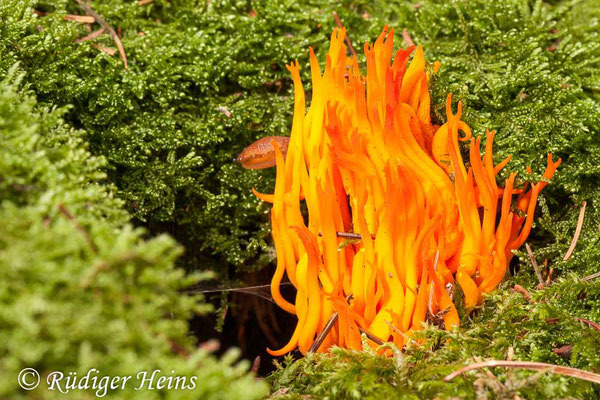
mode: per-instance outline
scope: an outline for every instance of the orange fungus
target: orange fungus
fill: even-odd
[[[483,150],[480,140],[461,119],[462,106],[460,102],[453,113],[450,94],[447,100],[446,123],[440,126],[433,125],[430,118],[429,78],[440,65],[427,65],[421,46],[393,51],[393,31],[385,28],[373,45],[365,44],[366,76],[359,71],[357,59],[347,57],[344,28],[334,30],[323,72],[311,48],[312,100],[307,112],[298,62],[288,65],[294,84],[294,117],[289,142],[267,137],[259,144],[268,151],[251,154],[242,161],[256,168],[276,164],[276,182],[273,194],[255,194],[273,204],[271,211],[272,233],[277,253],[277,265],[271,285],[272,295],[277,305],[298,317],[297,327],[288,343],[270,354],[281,355],[298,348],[305,354],[335,312],[339,313],[337,321],[317,351],[326,351],[332,344],[354,349],[362,346],[361,331],[401,347],[426,320],[443,320],[446,329],[459,324],[459,317],[449,290],[456,285],[463,291],[466,308],[476,306],[484,294],[494,290],[504,277],[514,250],[522,245],[530,232],[537,197],[546,182],[538,182],[525,189],[515,189],[515,172],[501,185],[496,177],[508,160],[495,165],[492,156],[494,133],[487,131]],[[284,276],[296,287],[295,299],[285,299],[278,289]],[[549,154],[544,179],[551,179],[559,163]],[[353,232],[361,240],[348,240],[337,232]]]

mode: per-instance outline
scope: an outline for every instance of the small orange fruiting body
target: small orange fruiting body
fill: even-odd
[[[241,163],[244,168],[251,169],[261,169],[273,167],[275,166],[275,152],[271,143],[272,139],[276,141],[281,151],[286,154],[289,142],[289,138],[280,136],[270,136],[259,139],[246,148],[236,157],[236,161]]]

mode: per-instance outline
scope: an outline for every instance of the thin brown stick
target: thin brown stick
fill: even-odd
[[[594,279],[600,277],[600,272],[596,272],[596,273],[590,275],[583,278],[582,277],[582,281],[589,281]]]
[[[539,282],[539,284],[541,287],[545,286],[545,283],[541,274],[539,267],[531,249],[531,248],[528,243],[525,244],[527,252],[529,256],[534,269],[534,270]]]
[[[402,34],[403,40],[410,46],[414,45],[414,43],[410,35],[406,29],[403,29]]]
[[[532,302],[532,297],[528,290],[520,285],[516,284],[515,284],[513,288],[513,290],[514,290],[522,295],[528,302]]]
[[[354,239],[361,240],[362,238],[361,234],[354,233],[348,232],[336,232],[336,236],[339,237],[349,239]]]
[[[112,48],[110,48],[96,44],[97,43],[90,43],[91,46],[111,56],[113,56],[116,54],[116,50]]]
[[[570,344],[569,344],[553,349],[553,353],[565,358],[570,358],[571,356],[574,345]]]
[[[252,364],[251,371],[252,373],[256,375],[257,374],[260,367],[261,359],[260,355],[257,355]]]
[[[336,236],[340,238],[351,239],[358,240],[362,240],[362,238],[361,234],[350,232],[336,232]],[[372,234],[371,233],[371,237],[374,241],[376,235]],[[318,236],[322,236],[322,232],[318,232]]]
[[[554,271],[553,267],[550,267],[548,271],[548,273],[545,283],[546,281],[546,285],[549,285],[552,279]],[[548,261],[546,258],[544,261],[544,265],[547,269],[548,267]]]
[[[600,332],[600,325],[590,320],[583,318],[575,317],[575,319],[586,324],[587,325],[592,329],[596,330],[596,331]]]
[[[363,334],[365,334],[368,339],[369,339],[380,346],[384,344],[384,341],[371,333],[368,331],[364,329],[359,327],[359,331]]]
[[[338,317],[338,313],[334,312],[326,324],[321,332],[317,337],[313,343],[309,348],[307,352],[317,352],[320,347],[327,336],[333,327],[337,323]],[[353,298],[351,293],[346,298],[347,303]]]
[[[121,56],[125,69],[128,68],[126,55],[121,41],[119,37],[113,28],[104,20],[102,16],[92,9],[89,5],[85,3],[81,0],[76,0],[80,7],[88,14],[94,18],[97,23],[107,30],[113,39]]]
[[[92,40],[102,35],[106,30],[105,28],[101,28],[101,29],[95,31],[84,37],[76,39],[75,42],[76,43],[80,43],[88,40]]]
[[[571,256],[574,251],[580,235],[582,228],[584,220],[586,206],[587,202],[584,201],[580,210],[576,229],[570,246],[567,252],[563,258],[563,261],[567,261]]]
[[[78,22],[82,23],[93,24],[95,21],[94,17],[90,16],[74,15],[66,15],[63,20]]]
[[[72,213],[68,210],[64,204],[61,203],[57,205],[57,208],[66,218],[74,223],[77,230],[81,232],[81,233],[92,250],[96,255],[99,251],[97,246],[93,240],[90,234],[79,222]]]
[[[153,0],[139,0],[138,3],[139,6],[142,6],[153,2]]]
[[[546,371],[595,383],[600,384],[600,374],[597,374],[574,368],[561,366],[545,363],[538,362],[518,361],[496,360],[490,360],[484,362],[476,363],[466,366],[446,376],[442,381],[447,382],[464,373],[473,370],[483,368],[493,367],[516,368],[541,371]]]
[[[220,347],[220,343],[218,340],[214,339],[210,339],[207,341],[199,344],[197,348],[199,349],[197,350],[204,351],[210,353],[216,352]]]
[[[387,320],[384,320],[385,323],[394,331],[402,336],[407,342],[407,343],[415,340],[411,338],[401,331]]]
[[[329,333],[338,320],[338,313],[334,312],[324,327],[324,328],[313,343],[309,348],[307,352],[312,353],[316,352],[318,350]]]
[[[349,39],[347,32],[346,31],[345,40],[349,48],[354,57],[357,57],[357,53],[355,51]],[[338,12],[333,11],[333,16],[339,28],[342,29],[344,28],[342,23],[337,13]]]
[[[185,358],[189,358],[189,353],[186,348],[174,341],[175,340],[170,339],[169,341],[171,345],[171,350]]]
[[[498,387],[499,385],[499,389],[504,390],[506,389],[503,383],[499,381],[499,380],[491,371],[487,370],[486,369],[485,373],[489,379],[490,378]],[[482,362],[482,360],[480,357],[474,356],[473,359],[478,363]]]

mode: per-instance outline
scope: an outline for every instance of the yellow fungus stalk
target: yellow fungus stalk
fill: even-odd
[[[522,245],[530,231],[537,197],[545,183],[536,183],[528,190],[514,189],[514,172],[500,188],[495,178],[509,160],[494,166],[492,157],[494,132],[487,132],[485,154],[481,156],[481,137],[474,138],[468,126],[461,119],[462,106],[459,101],[456,113],[451,110],[451,95],[447,100],[447,122],[441,126],[431,125],[428,79],[439,67],[439,62],[428,68],[421,46],[400,50],[393,54],[393,32],[386,27],[373,45],[365,44],[366,75],[361,74],[356,58],[347,58],[344,29],[334,29],[325,67],[323,72],[311,48],[312,102],[307,112],[298,62],[287,65],[293,79],[295,93],[294,117],[286,157],[276,140],[270,140],[276,167],[276,183],[273,195],[256,195],[274,204],[271,213],[273,237],[277,253],[277,265],[271,288],[274,301],[286,311],[298,315],[298,324],[288,344],[271,354],[282,355],[296,348],[305,353],[336,311],[339,319],[318,350],[325,351],[332,345],[361,349],[360,329],[400,346],[433,315],[442,315],[446,330],[459,323],[459,317],[447,288],[457,284],[464,293],[465,305],[473,308],[481,299],[481,294],[494,290],[503,278],[514,249]],[[278,289],[285,274],[298,291],[294,302],[284,299]],[[347,243],[336,232],[353,232],[361,235],[361,240]],[[550,179],[559,164],[549,155],[545,179]],[[468,143],[469,159],[465,165],[458,142]],[[260,164],[270,165],[270,161],[253,154]],[[308,211],[307,220],[301,211],[302,202]]]

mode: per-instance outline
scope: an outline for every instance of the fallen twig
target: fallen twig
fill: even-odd
[[[414,45],[414,43],[410,35],[406,29],[403,29],[402,34],[403,40],[410,46]]]
[[[532,302],[532,297],[528,290],[520,285],[516,284],[515,284],[513,288],[513,290],[514,290],[522,295],[528,302]]]
[[[538,288],[545,286],[545,283],[541,274],[539,267],[531,249],[531,248],[527,242],[525,245],[528,254],[532,263],[534,270],[539,282],[539,284]]]
[[[220,349],[220,342],[215,339],[211,339],[207,341],[199,344],[197,348],[201,351],[206,351],[204,352],[212,353]]]
[[[447,382],[464,373],[473,370],[482,368],[493,367],[518,368],[532,370],[542,371],[546,370],[553,373],[573,377],[595,383],[600,384],[600,374],[597,374],[574,368],[561,366],[545,363],[537,362],[519,361],[495,360],[483,361],[485,362],[476,363],[466,366],[446,376],[442,381]]]
[[[590,320],[584,318],[576,317],[575,318],[575,319],[586,324],[589,327],[599,332],[600,332],[600,325]]]
[[[340,238],[362,240],[362,238],[361,234],[350,232],[336,232],[336,236]],[[371,238],[375,240],[375,234],[371,234]],[[318,232],[318,236],[322,237],[322,232]]]
[[[184,357],[184,358],[188,358],[189,356],[189,352],[184,347],[173,340],[169,340],[169,341],[171,345],[171,350],[176,353]]]
[[[363,334],[369,339],[380,346],[384,344],[384,341],[371,333],[364,329],[359,327],[359,331]]]
[[[256,375],[257,374],[260,367],[261,358],[259,354],[254,360],[252,364],[251,371],[252,373]]]
[[[498,386],[500,390],[506,390],[506,388],[504,384],[498,379],[496,375],[494,375],[491,371],[487,370],[485,370],[485,372],[486,376],[492,380]],[[482,358],[475,356],[472,358],[478,363],[482,362]]]
[[[104,20],[102,16],[92,9],[89,5],[85,3],[81,0],[76,0],[82,9],[88,14],[94,18],[97,23],[107,30],[113,39],[121,56],[125,69],[128,68],[126,55],[121,41],[119,37],[113,28]]]
[[[600,272],[598,272],[593,274],[592,274],[583,278],[582,277],[582,281],[589,281],[594,279],[600,277]]]
[[[549,285],[550,285],[553,275],[554,271],[553,267],[550,267],[548,271],[548,274],[545,282],[547,287]],[[544,265],[547,270],[548,268],[548,261],[546,258],[544,261]]]
[[[571,256],[574,251],[580,235],[582,229],[585,213],[586,206],[587,202],[584,201],[580,210],[576,229],[570,246],[567,252],[563,258],[563,261],[567,261]]]
[[[329,333],[338,320],[338,313],[334,312],[330,318],[321,332],[313,343],[309,348],[307,352],[312,353],[318,350]]]
[[[333,327],[337,323],[338,317],[338,313],[334,312],[326,324],[321,332],[313,343],[309,348],[307,352],[317,352],[320,347],[327,336]],[[352,294],[350,294],[345,298],[348,303],[352,298]]]
[[[345,40],[348,45],[350,50],[354,57],[357,57],[357,54],[354,49],[351,43],[347,34],[346,32],[345,39]],[[343,29],[343,25],[337,13],[338,12],[333,11],[333,15],[335,20],[337,24],[340,29]]]
[[[90,16],[74,15],[66,15],[63,20],[78,22],[82,23],[93,24],[95,21],[94,17]]]
[[[233,115],[231,113],[226,107],[222,106],[218,106],[216,109],[217,111],[222,113],[223,114],[228,118],[229,118]]]
[[[411,338],[401,331],[387,320],[384,320],[385,323],[394,331],[403,337],[406,341],[406,343],[410,342],[415,340]]]
[[[101,29],[95,31],[84,37],[76,39],[75,42],[76,43],[80,43],[88,40],[92,40],[102,35],[106,30],[105,28],[101,28]]]
[[[115,49],[106,47],[95,43],[91,43],[90,45],[95,48],[111,56],[113,56],[116,54],[116,50]]]
[[[574,345],[570,344],[569,344],[553,349],[553,353],[558,355],[566,359],[569,359],[572,353],[572,352]]]

